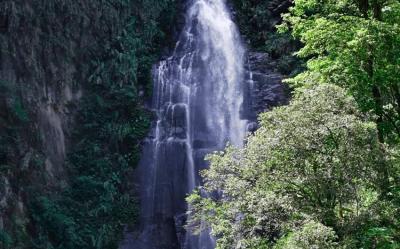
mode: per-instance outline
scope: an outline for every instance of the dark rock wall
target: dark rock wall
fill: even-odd
[[[133,21],[139,22],[158,14],[160,6],[154,6],[154,11],[148,8],[148,12],[144,13],[140,10],[145,3],[133,4],[129,1],[112,0],[108,1],[93,0],[88,1],[70,0],[51,1],[47,0],[6,0],[0,2],[0,239],[4,230],[10,235],[28,234],[36,229],[29,224],[27,203],[33,194],[57,194],[57,190],[69,183],[65,163],[68,153],[74,145],[71,134],[83,125],[74,120],[82,99],[91,88],[86,87],[89,81],[94,82],[92,75],[99,74],[96,70],[101,70],[111,78],[120,67],[99,69],[99,64],[113,56],[118,56],[117,52],[122,50],[119,40],[128,24]],[[139,33],[141,28],[135,29]]]
[[[245,96],[243,106],[243,115],[247,115],[245,118],[251,121],[248,126],[248,130],[251,132],[255,131],[258,127],[257,122],[257,118],[260,113],[271,110],[272,108],[283,105],[288,103],[290,95],[289,96],[290,91],[287,85],[283,83],[284,76],[277,71],[276,61],[272,59],[267,53],[255,52],[248,52],[248,61],[246,65],[246,78],[244,86],[245,88]]]
[[[285,77],[277,71],[276,63],[267,53],[251,52],[249,55],[247,70],[249,71],[248,76],[248,81],[251,86],[251,94],[252,106],[254,113],[259,114],[262,112],[272,110],[270,109],[287,103],[289,90],[287,86],[282,81]]]

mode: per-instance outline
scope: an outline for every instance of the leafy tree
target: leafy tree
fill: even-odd
[[[301,57],[308,59],[308,70],[289,81],[297,86],[310,84],[316,82],[336,84],[348,88],[356,99],[362,111],[375,113],[379,133],[380,141],[394,142],[400,139],[400,92],[399,88],[400,66],[400,2],[393,0],[343,0],[339,1],[325,0],[320,1],[312,0],[296,0],[289,13],[284,15],[285,23],[281,26],[281,30],[290,30],[294,36],[303,42],[304,46],[297,54]]]
[[[188,228],[193,229],[200,229],[203,215],[217,238],[217,248],[270,248],[280,239],[288,235],[286,242],[293,246],[288,248],[309,248],[315,244],[319,248],[333,248],[336,238],[335,231],[342,236],[367,213],[378,194],[375,185],[377,177],[376,168],[386,163],[382,146],[379,142],[376,125],[365,118],[358,110],[355,100],[339,87],[327,84],[312,87],[298,90],[289,106],[279,107],[260,116],[261,127],[255,134],[250,136],[244,149],[228,148],[223,152],[208,156],[211,163],[210,169],[204,172],[205,186],[187,198],[192,207],[191,218]]]
[[[338,247],[337,239],[336,235],[332,228],[323,225],[314,221],[310,221],[304,225],[299,231],[296,231],[281,239],[273,249],[311,249],[309,248],[318,249],[333,249]]]

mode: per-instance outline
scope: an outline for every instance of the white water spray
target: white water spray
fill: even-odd
[[[241,118],[241,109],[243,102],[244,64],[244,50],[238,30],[233,22],[224,0],[192,0],[186,16],[186,24],[172,56],[158,64],[154,74],[154,86],[153,107],[157,115],[152,135],[147,141],[140,164],[141,192],[141,230],[128,248],[153,249],[213,249],[214,243],[208,233],[193,237],[183,229],[186,218],[187,205],[184,198],[201,182],[198,172],[208,166],[203,157],[207,154],[224,148],[228,142],[239,147],[243,145],[247,121]]]

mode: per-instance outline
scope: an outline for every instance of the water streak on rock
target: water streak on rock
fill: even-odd
[[[154,71],[154,93],[152,106],[157,114],[157,118],[149,138],[146,143],[139,168],[141,183],[141,231],[135,235],[129,248],[152,249],[207,249],[214,248],[214,240],[206,233],[196,236],[186,233],[183,227],[185,223],[187,206],[184,199],[201,181],[198,172],[208,166],[203,157],[209,153],[222,149],[229,143],[239,147],[243,145],[247,122],[243,117],[243,95],[245,50],[242,44],[240,35],[223,0],[192,0],[186,15],[186,23],[172,56],[158,64]]]

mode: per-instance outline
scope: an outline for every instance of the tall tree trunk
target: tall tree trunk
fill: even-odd
[[[383,143],[384,143],[384,131],[382,126],[384,122],[384,114],[382,97],[381,93],[377,85],[375,84],[373,84],[372,88],[372,92],[375,103],[375,113],[378,117],[376,121],[377,122],[378,130],[378,137],[380,142]]]
[[[369,4],[369,0],[358,0],[359,9],[361,13],[365,19],[368,19],[368,12]]]
[[[396,106],[397,114],[400,118],[400,90],[397,82],[394,82],[392,86],[393,96],[394,94],[394,101],[396,102]]]
[[[371,61],[372,65],[370,71],[371,69],[371,78],[373,87],[372,90],[373,96],[375,101],[375,105],[376,113],[378,116],[377,122],[378,126],[379,135],[379,139],[383,144],[384,140],[384,137],[382,127],[384,120],[384,115],[382,95],[380,90],[373,78],[374,77],[374,73],[373,71],[374,67],[373,63],[373,58],[371,55]],[[380,2],[380,0],[372,0],[373,18],[374,19],[380,21],[381,21],[382,15],[382,6]]]
[[[374,19],[381,21],[382,19],[382,7],[383,5],[382,0],[372,0],[373,15]]]
[[[369,47],[370,55],[367,61],[366,67],[365,69],[370,79],[372,87],[371,89],[373,98],[375,103],[375,113],[378,117],[376,121],[377,122],[379,137],[380,142],[384,143],[384,136],[382,127],[384,119],[382,94],[379,88],[374,80],[374,68],[373,47]],[[365,19],[369,19],[368,12],[369,8],[371,7],[373,11],[372,19],[381,20],[382,14],[382,5],[379,0],[358,0],[359,5],[359,9],[361,13]]]
[[[378,137],[380,142],[384,143],[385,138],[384,137],[383,122],[384,124],[384,114],[382,94],[374,78],[374,64],[373,47],[369,46],[370,55],[367,61],[365,69],[370,79],[372,87],[371,89],[373,98],[375,103],[375,113],[378,117],[376,121],[378,128]],[[374,20],[381,21],[382,17],[382,4],[380,0],[359,0],[359,5],[360,11],[362,15],[365,19],[370,19],[368,12],[369,8],[373,9],[372,10],[372,19]],[[381,175],[381,179],[379,183],[378,183],[381,188],[382,193],[384,196],[388,192],[389,180],[389,174],[387,165],[381,165],[381,167],[379,170]]]

